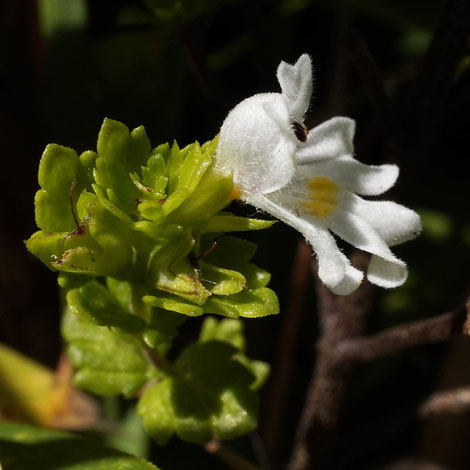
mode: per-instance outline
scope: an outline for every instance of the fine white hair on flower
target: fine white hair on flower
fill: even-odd
[[[367,271],[368,281],[386,288],[396,287],[404,283],[407,277],[406,264],[394,256],[389,247],[413,239],[421,230],[420,218],[415,212],[394,202],[366,200],[359,197],[380,195],[394,185],[400,171],[396,165],[373,166],[362,164],[354,158],[353,138],[355,130],[355,121],[346,117],[335,117],[310,130],[304,126],[304,116],[309,106],[312,89],[312,66],[310,57],[304,53],[294,65],[281,62],[276,73],[282,93],[261,93],[246,99],[230,111],[221,128],[216,156],[216,170],[226,174],[232,174],[235,188],[240,192],[240,199],[272,215],[302,233],[318,257],[319,277],[330,290],[339,295],[345,295],[354,291],[363,280],[363,273],[351,265],[348,259],[339,249],[331,232],[356,247],[372,254]]]

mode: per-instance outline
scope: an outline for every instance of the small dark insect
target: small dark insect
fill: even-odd
[[[304,143],[306,142],[308,133],[308,129],[304,126],[301,124],[297,122],[293,122],[292,121],[291,126],[294,131],[295,135],[299,141],[300,141]]]

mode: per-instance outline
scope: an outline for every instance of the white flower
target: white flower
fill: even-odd
[[[229,113],[221,128],[217,150],[216,168],[226,174],[232,173],[235,188],[239,191],[241,200],[271,214],[302,233],[313,248],[318,258],[319,276],[326,286],[337,294],[346,295],[355,290],[362,281],[363,273],[351,265],[348,259],[338,248],[330,231],[354,246],[372,254],[367,271],[369,282],[388,288],[399,286],[405,282],[407,275],[406,264],[394,256],[389,247],[414,238],[421,230],[420,217],[412,210],[390,201],[372,201],[358,197],[379,195],[392,187],[398,176],[398,167],[394,165],[368,166],[353,159],[353,137],[356,123],[347,117],[335,117],[308,131],[303,123],[312,92],[312,67],[310,57],[304,53],[293,66],[282,61],[278,68],[277,77],[283,92],[257,94],[241,102]]]

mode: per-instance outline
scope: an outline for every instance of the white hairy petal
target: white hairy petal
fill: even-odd
[[[413,239],[421,232],[421,221],[419,215],[412,210],[404,206],[391,201],[373,201],[365,200],[349,192],[344,192],[342,196],[342,200],[341,204],[343,208],[354,213],[367,222],[384,241],[389,246],[394,246]]]
[[[283,95],[289,100],[289,113],[291,118],[300,123],[302,123],[306,112],[308,108],[312,91],[312,66],[310,58],[307,54],[303,54],[294,65],[292,65],[282,61],[279,66],[277,72],[277,76]]]
[[[293,65],[281,62],[276,73],[283,93],[258,94],[243,101],[230,112],[221,128],[216,155],[216,169],[226,174],[232,174],[235,187],[240,191],[240,199],[271,214],[302,233],[317,254],[320,278],[335,294],[346,295],[355,290],[362,281],[363,273],[352,266],[347,258],[338,248],[330,230],[354,246],[372,254],[367,273],[368,279],[373,283],[383,287],[396,287],[405,282],[407,275],[405,263],[394,256],[389,247],[414,238],[422,230],[419,216],[413,211],[391,201],[366,201],[357,195],[370,196],[381,194],[393,186],[400,172],[396,165],[369,166],[355,160],[353,142],[355,122],[347,117],[335,117],[316,127],[304,136],[303,129],[304,115],[308,108],[312,89],[312,69],[310,57],[305,53]]]
[[[320,160],[335,159],[341,156],[348,155],[352,155],[354,151],[353,144],[353,139],[355,128],[355,121],[349,118],[343,117],[334,117],[310,130],[305,144],[299,147],[296,154],[296,162],[300,164],[315,162]]]
[[[323,283],[334,292],[338,294],[345,295],[350,293],[356,289],[362,280],[363,274],[351,265],[349,261],[340,251],[337,246],[333,237],[324,224],[320,221],[312,217],[300,217],[291,212],[291,211],[272,201],[268,197],[261,195],[251,195],[243,200],[265,211],[289,225],[301,233],[312,247],[318,258],[319,272],[319,276]],[[278,194],[277,199],[282,201],[282,196]]]
[[[263,194],[274,191],[286,185],[292,177],[295,171],[293,159],[295,154],[296,142],[295,136],[289,125],[289,117],[285,98],[280,94],[269,93],[256,95],[241,102],[228,115],[221,128],[217,150],[216,165],[217,169],[227,174],[233,173],[234,184],[243,192]],[[280,130],[279,124],[283,125]]]
[[[357,248],[368,252],[376,256],[373,265],[368,267],[368,278],[371,282],[384,287],[400,285],[406,280],[407,275],[407,271],[405,263],[394,256],[385,242],[373,228],[364,220],[357,215],[340,208],[335,211],[328,219],[328,227],[341,238]],[[378,262],[377,257],[383,260]]]
[[[364,165],[350,156],[341,156],[337,158],[308,164],[304,165],[300,165],[298,171],[303,174],[320,176],[324,176],[334,181],[340,185],[358,194],[370,196],[382,194],[394,185],[399,173],[399,168],[395,165],[388,164],[377,166]]]
[[[343,279],[340,283],[335,286],[329,287],[331,291],[335,294],[340,295],[348,295],[356,290],[362,281],[363,277],[363,273],[359,270],[353,267],[350,263],[346,256],[340,251],[339,254],[345,264],[345,274]]]
[[[369,263],[367,271],[367,277],[370,282],[384,288],[393,288],[401,286],[407,279],[408,272],[404,263],[398,264],[394,262],[388,261],[373,254]]]

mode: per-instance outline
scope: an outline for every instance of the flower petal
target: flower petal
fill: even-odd
[[[346,155],[352,155],[354,150],[353,145],[353,139],[355,128],[355,121],[349,118],[343,117],[334,117],[316,127],[309,131],[306,143],[297,150],[296,157],[297,163],[301,164],[308,163],[335,158]]]
[[[346,256],[340,251],[339,254],[345,264],[345,274],[343,279],[340,283],[335,286],[329,287],[331,291],[335,294],[340,295],[348,295],[356,290],[362,281],[363,277],[363,273],[359,270],[353,267],[350,263]]]
[[[341,197],[341,206],[350,212],[354,213],[367,222],[384,241],[389,246],[397,245],[415,238],[421,231],[421,223],[419,215],[414,211],[392,201],[373,201],[365,200],[349,192],[344,191]]]
[[[327,224],[330,229],[345,241],[360,249],[375,255],[373,264],[368,270],[368,279],[373,283],[385,287],[395,287],[405,282],[407,275],[407,271],[405,263],[394,256],[385,242],[367,222],[354,213],[338,208],[327,220]],[[375,258],[379,257],[380,261]]]
[[[369,196],[382,194],[394,185],[399,173],[399,168],[395,165],[388,164],[377,166],[364,165],[350,156],[345,155],[334,159],[301,165],[299,167],[299,173],[302,173],[328,177],[351,191],[361,195],[365,195]]]
[[[289,101],[289,110],[291,118],[303,124],[304,116],[309,106],[312,90],[312,66],[310,57],[306,54],[303,54],[294,65],[289,64],[283,61],[280,64],[277,70],[277,77],[281,87],[282,93]]]
[[[274,93],[267,93],[253,96],[241,102],[229,114],[222,125],[217,148],[216,169],[226,174],[233,174],[234,185],[244,192],[254,192],[263,194],[274,191],[286,185],[292,177],[295,171],[293,159],[295,154],[296,139],[288,124],[286,129],[279,127],[279,122],[289,123],[286,99],[283,95]]]
[[[381,287],[388,288],[392,288],[400,286],[406,281],[408,273],[405,265],[399,265],[393,262],[388,261],[375,255],[372,255],[367,271],[367,276],[370,282]]]
[[[302,233],[315,252],[318,258],[319,270],[318,274],[323,283],[335,293],[342,295],[348,294],[355,290],[359,285],[363,277],[362,273],[351,265],[346,257],[340,251],[336,245],[333,237],[324,224],[312,217],[306,216],[305,218],[297,216],[289,209],[282,206],[283,198],[282,193],[277,193],[277,203],[265,196],[261,195],[254,195],[244,198],[245,201],[283,221],[285,223]]]

